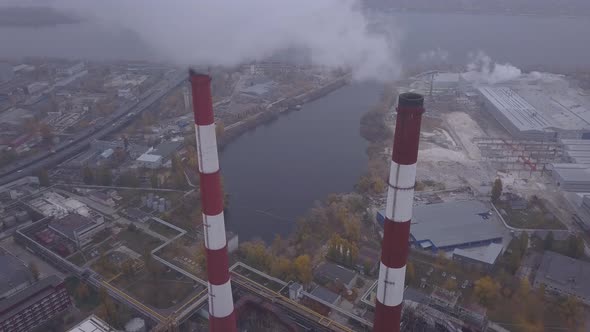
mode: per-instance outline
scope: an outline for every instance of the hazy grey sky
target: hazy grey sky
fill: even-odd
[[[389,28],[380,29],[379,33],[370,31],[368,18],[362,12],[357,0],[176,0],[56,0],[51,2],[56,8],[74,11],[78,14],[98,20],[106,25],[133,30],[166,60],[185,65],[234,65],[247,61],[260,60],[280,50],[291,47],[308,50],[313,63],[318,65],[350,67],[358,78],[392,79],[396,77],[400,70],[394,30]]]

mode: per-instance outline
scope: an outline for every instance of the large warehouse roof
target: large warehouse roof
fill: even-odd
[[[535,283],[536,286],[543,284],[564,293],[581,298],[585,303],[590,303],[590,264],[584,261],[578,260],[549,251],[545,251],[539,268],[536,274]]]
[[[503,234],[502,227],[498,224],[495,214],[491,213],[489,207],[478,201],[461,201],[457,202],[453,202],[415,206],[411,227],[411,234],[414,241],[424,247],[431,244],[437,248],[448,249],[480,244],[483,245],[502,238]]]
[[[486,87],[480,87],[479,91],[493,106],[499,112],[518,130],[522,132],[531,131],[580,131],[585,132],[590,130],[590,100],[582,96],[573,89],[565,87],[559,89],[531,84],[522,84],[511,87],[500,86]]]
[[[552,126],[550,120],[537,112],[535,108],[514,91],[512,89],[505,87],[481,87],[479,90],[481,94],[493,104],[495,108],[503,114],[507,118],[521,131],[525,131],[536,130],[540,131]]]

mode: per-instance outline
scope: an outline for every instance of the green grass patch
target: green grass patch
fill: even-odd
[[[124,242],[124,245],[136,252],[140,254],[144,254],[154,249],[163,243],[162,241],[143,232],[139,230],[131,231],[125,228],[117,234],[116,239]]]
[[[181,233],[180,232],[176,230],[158,222],[150,219],[149,224],[149,229],[164,236],[168,238],[172,238],[177,235]]]
[[[86,262],[81,252],[76,252],[75,254],[71,255],[67,258],[67,260],[76,265],[80,267],[84,265]]]
[[[566,229],[565,225],[551,212],[546,207],[547,202],[539,199],[534,199],[529,201],[526,209],[518,210],[513,210],[508,202],[501,201],[494,204],[508,225],[516,228],[527,229],[550,229],[559,230]]]

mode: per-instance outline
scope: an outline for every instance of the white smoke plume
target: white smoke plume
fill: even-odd
[[[522,71],[516,67],[510,64],[500,64],[492,61],[490,57],[480,50],[479,52],[470,54],[469,57],[471,61],[467,66],[467,72],[462,75],[467,80],[475,83],[492,84],[500,83],[520,78],[522,74]]]
[[[279,51],[291,48],[305,50],[313,64],[331,67],[343,67],[351,69],[356,78],[390,80],[396,78],[400,72],[397,42],[391,29],[372,30],[368,19],[357,0],[165,0],[54,0],[53,6],[61,10],[68,10],[84,17],[115,27],[133,30],[166,61],[182,65],[232,66],[251,61],[261,60]]]

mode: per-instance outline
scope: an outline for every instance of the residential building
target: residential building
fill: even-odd
[[[67,310],[71,306],[71,302],[63,281],[55,275],[43,279],[20,291],[7,298],[0,300],[0,331],[21,332],[28,332]]]

